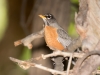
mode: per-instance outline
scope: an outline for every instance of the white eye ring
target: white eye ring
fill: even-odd
[[[50,19],[50,17],[46,18],[49,19]]]
[[[47,15],[48,17],[46,18],[51,19],[52,15],[51,14]]]

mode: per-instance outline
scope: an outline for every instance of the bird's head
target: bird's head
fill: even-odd
[[[43,20],[45,25],[47,25],[51,26],[57,23],[53,15],[51,14],[46,14],[44,15],[39,15]]]

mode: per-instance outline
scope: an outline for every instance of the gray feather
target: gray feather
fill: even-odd
[[[66,49],[67,45],[68,47],[72,41],[71,42],[71,37],[68,36],[67,32],[62,29],[57,29],[57,31],[59,38],[58,36],[58,40]]]

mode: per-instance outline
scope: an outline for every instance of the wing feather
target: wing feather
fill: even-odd
[[[62,29],[57,29],[58,37],[59,35],[58,40],[65,48],[72,42],[71,37],[68,36],[67,32]]]

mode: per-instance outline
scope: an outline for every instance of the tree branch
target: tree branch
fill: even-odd
[[[70,57],[70,56],[72,53],[68,52],[64,52],[58,51],[59,52],[54,52],[50,54],[44,55],[42,53],[42,58],[44,59],[55,56],[59,56],[60,55],[64,57]],[[73,52],[73,57],[75,57],[82,58],[84,54],[85,53],[74,53]]]
[[[42,30],[36,33],[34,33],[20,40],[14,42],[14,45],[17,46],[21,44],[25,44],[23,45],[26,46],[30,49],[32,48],[32,46],[31,42],[35,39],[39,38],[44,37],[44,30]]]
[[[10,61],[11,60],[14,62],[18,63],[18,65],[22,68],[26,70],[27,69],[31,67],[35,67],[41,69],[52,73],[53,74],[58,74],[65,75],[67,73],[63,72],[62,72],[48,68],[38,64],[29,62],[30,61],[24,61],[20,60],[10,57]]]
[[[85,51],[85,50],[89,51],[93,51],[95,52],[96,50],[100,50],[100,48],[96,48],[98,47],[97,45],[100,40],[100,24],[99,26],[100,22],[100,8],[98,3],[100,3],[100,1],[98,0],[91,0],[93,1],[89,0],[79,0],[80,6],[78,14],[75,15],[75,18],[76,28],[80,36],[80,38],[82,42],[82,50]],[[73,70],[73,75],[91,75],[94,70],[100,65],[100,56],[94,55],[90,57],[83,63],[83,62],[85,59],[84,60],[84,56],[83,55],[83,60],[81,59],[78,60]],[[82,60],[81,64],[77,63]],[[95,53],[98,54],[100,53]],[[78,71],[77,69],[78,67]],[[100,47],[100,44],[99,45]],[[82,66],[79,66],[80,65]]]

